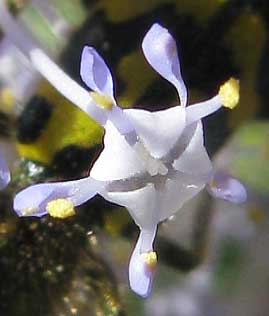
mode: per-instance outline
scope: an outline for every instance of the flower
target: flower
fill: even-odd
[[[107,200],[126,207],[140,229],[140,234],[129,263],[129,279],[131,288],[142,297],[149,296],[157,263],[157,256],[153,249],[153,245],[158,223],[168,218],[179,210],[185,202],[192,198],[207,185],[214,189],[209,190],[212,195],[241,203],[246,197],[245,189],[239,181],[214,181],[214,174],[211,162],[204,146],[203,135],[202,118],[218,110],[222,105],[231,108],[238,102],[238,82],[232,78],[222,86],[218,95],[205,102],[187,106],[187,91],[181,75],[176,43],[167,30],[158,24],[154,24],[145,36],[142,45],[144,55],[152,67],[163,77],[173,84],[179,93],[180,105],[161,111],[153,112],[137,109],[122,110],[116,103],[111,73],[104,61],[94,48],[87,46],[83,49],[81,63],[81,79],[94,91],[89,94],[69,78],[39,49],[33,49],[30,53],[30,58],[38,70],[62,93],[105,127],[104,148],[90,171],[90,176],[79,180],[54,183],[37,184],[29,187],[17,194],[14,200],[14,208],[19,216],[42,216],[48,213],[55,217],[63,218],[74,214],[74,207],[83,203],[98,193]],[[227,187],[232,182],[232,191]],[[73,95],[74,91],[79,95]]]
[[[2,153],[0,151],[0,190],[4,189],[8,184],[10,181],[10,172],[8,168],[7,164],[4,158],[3,157]]]

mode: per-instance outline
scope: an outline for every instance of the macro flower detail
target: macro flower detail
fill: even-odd
[[[166,29],[155,23],[145,35],[142,46],[145,57],[151,66],[163,77],[175,86],[179,95],[180,105],[161,111],[153,112],[137,109],[122,109],[116,104],[112,76],[109,69],[102,58],[92,46],[83,48],[81,63],[81,78],[91,90],[90,94],[67,77],[40,49],[34,48],[30,52],[30,58],[36,68],[63,94],[100,123],[105,129],[104,148],[91,170],[89,177],[73,181],[39,184],[31,186],[17,194],[14,200],[14,208],[19,216],[42,216],[48,213],[53,216],[63,218],[74,214],[74,207],[85,202],[97,194],[112,202],[126,207],[141,231],[129,263],[129,279],[131,288],[143,298],[149,295],[157,265],[157,255],[152,248],[158,224],[177,212],[183,204],[193,197],[208,184],[210,193],[214,196],[235,202],[243,202],[247,196],[242,184],[236,179],[222,181],[218,178],[214,182],[214,173],[211,162],[204,146],[202,118],[216,111],[222,106],[233,108],[239,100],[238,83],[235,79],[231,79],[222,86],[218,95],[207,101],[187,106],[187,90],[181,75],[180,65],[175,41]],[[72,95],[70,91],[75,92],[79,95]],[[231,183],[232,189],[228,190]]]

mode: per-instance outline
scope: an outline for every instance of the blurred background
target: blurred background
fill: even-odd
[[[173,87],[155,73],[146,62],[141,52],[141,41],[152,23],[157,22],[168,28],[178,44],[183,77],[188,89],[190,103],[205,100],[216,94],[220,85],[232,76],[240,79],[240,103],[234,111],[221,110],[204,120],[206,146],[216,167],[230,172],[244,183],[248,192],[248,199],[245,204],[238,206],[222,201],[212,200],[205,191],[188,203],[172,218],[160,225],[155,247],[158,253],[159,263],[152,294],[148,299],[141,299],[129,290],[127,275],[128,260],[139,232],[126,210],[97,197],[78,208],[76,216],[61,221],[47,216],[41,219],[29,218],[18,218],[12,209],[12,200],[15,193],[32,183],[84,177],[102,148],[103,130],[84,113],[61,96],[35,71],[24,56],[0,29],[0,146],[12,171],[12,182],[0,195],[0,315],[11,316],[113,316],[217,316],[265,316],[269,314],[269,223],[268,219],[269,185],[269,46],[268,38],[269,4],[264,0],[81,0],[10,0],[6,2],[12,13],[32,35],[46,52],[73,78],[83,86],[79,73],[81,51],[85,44],[94,46],[107,62],[113,74],[118,102],[122,107],[133,106],[153,110],[162,109],[178,104],[177,96]]]

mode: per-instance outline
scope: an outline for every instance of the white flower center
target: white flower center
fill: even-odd
[[[154,176],[158,174],[162,175],[166,175],[168,171],[168,169],[161,160],[154,158],[153,158],[143,144],[140,141],[136,143],[133,148],[141,159],[142,159],[146,166],[147,170],[151,176]]]

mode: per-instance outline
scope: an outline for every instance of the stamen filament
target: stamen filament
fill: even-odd
[[[186,125],[189,125],[213,113],[217,111],[222,106],[221,97],[218,95],[204,102],[197,103],[193,105],[186,107]]]
[[[22,28],[10,13],[3,0],[0,0],[0,24],[5,34],[29,59],[38,72],[50,82],[60,93],[74,104],[84,111],[102,126],[105,127],[107,119],[111,120],[114,125],[122,134],[126,134],[133,130],[133,128],[130,123],[126,118],[122,109],[115,105],[113,105],[112,110],[108,111],[98,106],[87,90],[83,88],[71,78],[46,55],[38,46],[27,31]]]
[[[36,48],[30,51],[30,58],[35,68],[57,89],[61,94],[88,114],[101,125],[104,126],[107,118],[105,111],[98,107],[90,96],[87,90],[83,88],[67,75],[65,74],[63,70],[54,63],[41,49]]]

